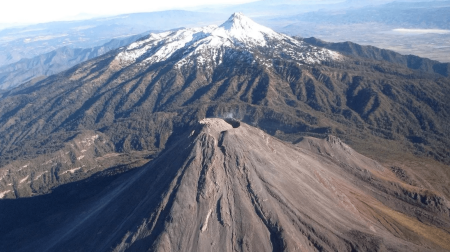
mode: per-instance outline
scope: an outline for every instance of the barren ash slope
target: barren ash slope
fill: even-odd
[[[7,251],[146,251],[284,251],[449,251],[450,215],[449,211],[450,147],[450,79],[414,70],[399,65],[343,55],[270,30],[237,13],[222,25],[152,34],[134,43],[37,82],[33,82],[0,94],[0,249]],[[213,119],[230,113],[242,122]],[[336,135],[352,145],[353,149],[332,135]],[[355,151],[369,155],[380,162],[362,156]]]
[[[2,236],[4,250],[9,251],[231,251],[445,251],[449,249],[450,230],[449,205],[444,199],[389,176],[389,170],[378,163],[357,153],[338,139],[332,136],[323,140],[308,138],[296,145],[285,143],[252,126],[236,121],[211,118],[202,120],[191,128],[158,157],[145,166],[117,179],[109,188],[93,196],[80,200],[75,208],[67,208],[58,212],[50,212],[37,222],[15,230]],[[14,203],[1,210],[14,216]],[[427,205],[421,205],[421,201],[427,201]],[[7,228],[9,223],[3,219]]]

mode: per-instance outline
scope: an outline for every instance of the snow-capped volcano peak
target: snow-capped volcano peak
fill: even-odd
[[[271,54],[270,59],[265,59],[262,61],[265,66],[270,66],[269,62],[277,58],[281,58],[287,60],[294,60],[300,63],[318,63],[324,60],[334,59],[340,55],[328,50],[315,48],[307,45],[300,41],[283,34],[278,33],[267,27],[258,24],[241,13],[234,13],[226,22],[219,26],[208,26],[200,28],[195,28],[183,29],[156,34],[152,34],[146,39],[135,42],[130,45],[115,57],[122,64],[128,65],[137,62],[141,62],[141,64],[151,64],[171,60],[175,60],[175,66],[180,67],[187,64],[191,65],[204,66],[218,65],[222,63],[226,51],[235,50],[250,52],[245,54],[247,58],[243,60],[253,63],[257,62],[257,58],[254,54],[255,50],[259,51],[258,55]],[[238,57],[244,57],[242,53]]]
[[[213,36],[235,42],[236,43],[242,43],[248,46],[266,46],[267,42],[267,39],[283,39],[284,35],[275,32],[269,28],[258,24],[249,18],[245,16],[241,13],[234,13],[227,21],[215,29],[211,34]]]
[[[258,24],[249,18],[245,16],[241,13],[234,13],[229,19],[218,28],[214,33],[218,35],[219,33],[224,31],[229,37],[243,42],[248,41],[258,41],[265,44],[266,37],[277,37],[282,38],[282,35],[275,32],[269,28]]]
[[[237,13],[232,14],[228,20],[219,27],[224,27],[225,29],[229,29],[236,28],[236,27],[245,29],[247,26],[247,28],[251,28],[259,25],[249,18],[240,12],[235,12]]]
[[[276,33],[272,30],[264,26],[260,25],[252,20],[241,13],[237,11],[237,13],[232,14],[228,20],[226,22],[219,26],[219,27],[223,28],[228,31],[251,31],[255,32],[255,31],[267,33]]]

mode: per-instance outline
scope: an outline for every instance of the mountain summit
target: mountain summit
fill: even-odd
[[[234,13],[227,21],[214,30],[213,35],[220,36],[235,40],[247,44],[251,44],[266,45],[266,39],[276,39],[281,40],[289,37],[275,32],[269,28],[260,25],[255,22],[241,13]]]
[[[320,49],[306,44],[289,36],[275,32],[269,28],[260,25],[256,23],[249,18],[240,13],[234,13],[226,22],[219,26],[210,26],[199,28],[184,29],[156,34],[152,34],[147,38],[132,44],[123,50],[115,59],[123,66],[127,66],[133,63],[138,63],[146,65],[170,60],[174,60],[175,65],[179,68],[185,65],[207,66],[208,67],[220,65],[225,61],[224,57],[242,57],[242,60],[252,63],[261,63],[267,66],[272,65],[257,54],[269,55],[273,58],[288,60],[294,60],[300,63],[319,63],[323,61],[335,60],[339,58],[339,54],[326,49]],[[240,55],[234,55],[229,49],[246,51],[247,53]]]

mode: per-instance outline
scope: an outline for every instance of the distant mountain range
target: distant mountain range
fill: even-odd
[[[292,35],[306,37],[314,37],[333,42],[351,41],[363,45],[370,45],[408,55],[415,55],[443,62],[450,62],[450,19],[448,14],[450,6],[450,1],[398,1],[390,3],[376,5],[379,1],[351,1],[354,2],[365,2],[375,6],[356,6],[347,5],[347,8],[318,10],[300,13],[296,15],[287,15],[269,18],[259,21],[281,32]]]
[[[97,57],[117,48],[130,44],[144,35],[136,35],[122,39],[114,39],[104,45],[91,48],[81,49],[83,48],[74,48],[66,46],[30,59],[22,59],[18,62],[6,66],[0,67],[0,89],[9,89],[36,78],[41,78],[56,74],[84,61]]]
[[[310,44],[340,52],[347,55],[377,60],[390,62],[408,67],[408,68],[422,71],[430,73],[436,73],[449,78],[450,72],[450,63],[444,63],[412,55],[402,55],[393,51],[378,48],[371,46],[363,46],[350,42],[332,43],[323,41],[315,38],[305,38],[304,41]]]
[[[450,18],[448,14],[450,9],[450,1],[424,1],[422,2],[395,2],[374,6],[361,6],[357,8],[343,8],[339,10],[327,9],[316,11],[285,17],[280,17],[277,19],[281,21],[298,22],[303,22],[346,25],[347,24],[380,23],[405,28],[433,28],[450,29]]]

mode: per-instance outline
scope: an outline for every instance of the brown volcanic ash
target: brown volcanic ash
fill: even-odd
[[[204,119],[176,142],[172,144],[157,158],[144,168],[134,171],[133,176],[122,176],[111,190],[72,212],[46,236],[32,235],[34,242],[24,239],[11,247],[25,245],[24,251],[31,248],[41,251],[62,251],[69,247],[73,251],[341,251],[443,251],[450,248],[448,243],[450,222],[448,204],[443,198],[434,202],[434,208],[422,207],[399,197],[395,198],[397,189],[412,192],[419,189],[389,179],[390,172],[376,162],[357,153],[334,136],[324,140],[306,138],[296,146],[278,140],[253,127],[243,123],[232,125],[221,119]],[[434,214],[434,223],[423,224],[428,220],[419,221],[412,214],[419,212],[425,215],[440,210]],[[10,233],[6,237],[17,235],[20,229]],[[386,202],[392,202],[397,205],[389,206]],[[31,234],[34,228],[27,227]]]

